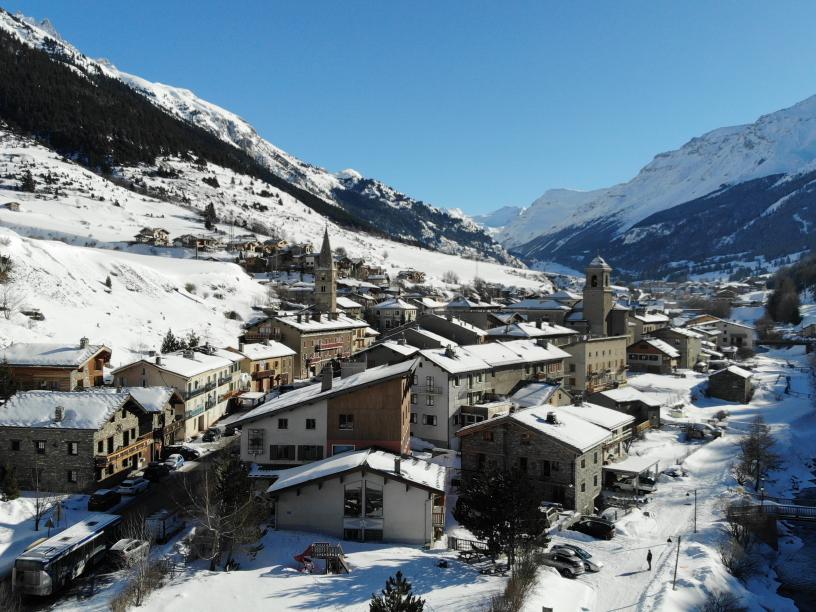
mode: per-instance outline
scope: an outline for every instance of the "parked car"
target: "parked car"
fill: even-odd
[[[170,470],[176,470],[184,465],[184,459],[181,454],[172,454],[165,459],[164,464],[170,468]]]
[[[162,452],[163,460],[173,454],[178,454],[182,456],[185,461],[195,461],[201,458],[202,454],[200,450],[184,445],[171,445],[164,447]]]
[[[122,567],[130,566],[134,563],[143,559],[149,554],[149,543],[144,540],[126,538],[118,541],[109,549],[108,554],[113,564]]]
[[[130,478],[121,482],[116,491],[122,495],[137,495],[144,492],[149,488],[150,482],[144,478]]]
[[[596,517],[583,516],[575,523],[569,529],[581,532],[596,538],[611,540],[615,534],[615,528],[614,524],[607,520]]]
[[[226,425],[224,431],[224,436],[231,436],[235,435],[240,432],[240,428],[238,426],[230,424],[231,425]]]
[[[99,489],[90,496],[88,503],[88,511],[104,511],[110,509],[121,501],[121,495],[118,491],[110,489]]]
[[[203,442],[214,442],[218,440],[222,437],[221,431],[216,428],[209,428],[204,434],[202,438]]]
[[[680,478],[685,477],[689,475],[688,471],[680,466],[674,466],[663,470],[662,474],[663,473],[670,477],[675,478]]]
[[[551,552],[565,551],[575,555],[577,557],[582,560],[586,571],[593,572],[598,572],[603,566],[602,562],[593,560],[591,553],[578,546],[570,544],[558,544],[551,547]]]
[[[656,483],[653,478],[642,476],[636,479],[634,478],[623,478],[615,482],[610,488],[614,491],[628,491],[642,493],[650,493],[655,491],[656,487]]]
[[[584,573],[585,569],[584,562],[573,553],[565,550],[547,552],[542,557],[541,563],[555,568],[564,576],[574,578]]]
[[[156,482],[167,476],[171,471],[169,466],[161,462],[151,462],[145,470],[144,474],[144,478],[152,482]]]

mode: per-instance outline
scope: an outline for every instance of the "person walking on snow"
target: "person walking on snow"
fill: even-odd
[[[646,558],[648,565],[648,571],[651,571],[652,567],[652,551],[648,550]]]

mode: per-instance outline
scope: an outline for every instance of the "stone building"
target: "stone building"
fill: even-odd
[[[628,340],[628,336],[600,337],[584,337],[561,347],[565,351],[571,355],[566,361],[565,386],[568,390],[587,393],[592,393],[626,384],[626,348]]]
[[[644,338],[627,347],[627,360],[630,371],[645,372],[660,374],[669,374],[675,371],[679,364],[680,352],[665,341],[655,338]]]
[[[539,491],[543,501],[562,503],[565,508],[584,513],[593,513],[595,501],[601,491],[604,443],[613,436],[610,431],[559,409],[547,406],[517,410],[465,427],[456,433],[461,442],[462,470],[463,479],[487,469],[518,470],[528,475],[530,485]]]
[[[651,335],[666,342],[679,351],[680,355],[678,362],[678,367],[682,369],[693,369],[702,361],[707,361],[702,352],[702,343],[704,335],[690,329],[677,327],[667,327],[654,331]]]
[[[155,442],[153,416],[127,392],[116,392],[109,389],[98,389],[81,392],[38,391],[20,392],[10,398],[0,409],[0,445],[4,463],[13,468],[21,489],[62,492],[75,492],[93,489],[101,482],[112,481],[131,470],[144,465],[153,458]]]
[[[78,345],[58,343],[13,343],[1,351],[0,360],[10,368],[15,387],[20,390],[46,389],[58,391],[72,391],[101,386],[104,384],[104,367],[111,359],[111,349],[101,344],[90,344],[88,339],[83,336]]]
[[[369,322],[379,331],[384,332],[412,322],[417,319],[417,313],[418,309],[416,305],[407,302],[397,297],[396,297],[377,303],[370,307],[368,315]]]

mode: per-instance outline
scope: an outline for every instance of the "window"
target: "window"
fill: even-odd
[[[544,460],[540,462],[541,476],[545,477],[549,477],[551,474],[551,464],[549,460]]]
[[[366,481],[365,486],[365,517],[382,518],[383,514],[383,492],[382,487]]]
[[[453,380],[454,384],[454,386],[459,386],[460,382],[459,376],[455,376]]]
[[[283,430],[288,429],[288,419],[286,418],[278,418],[277,421],[277,427],[279,430]]]
[[[295,445],[270,445],[270,460],[295,460]]]
[[[521,472],[525,473],[527,472],[528,462],[526,457],[520,457],[519,460],[519,468]]]
[[[97,442],[97,454],[103,454],[104,452],[104,442],[100,440],[100,441]]]
[[[418,400],[418,398],[417,394],[412,393],[411,396],[411,404],[416,405]]]
[[[435,404],[435,398],[432,396],[428,396],[426,399],[426,406],[434,406]]]
[[[530,433],[525,432],[520,435],[520,441],[522,445],[529,445],[531,441],[531,437]]]
[[[410,415],[410,423],[416,424],[417,422],[417,413],[413,412],[411,412]]]
[[[593,486],[597,487],[598,485],[598,476],[596,475],[594,476],[593,477]]]
[[[433,387],[434,385],[434,376],[426,376],[426,386],[429,387]]]
[[[308,418],[306,419],[305,428],[308,430],[312,430],[316,429],[316,419],[312,418]]]
[[[354,414],[339,414],[339,429],[344,430],[353,430],[354,426]]]
[[[418,375],[414,374],[412,377],[412,384],[416,385],[417,383],[418,385]]]
[[[334,455],[355,450],[355,445],[351,444],[340,444],[338,445],[332,445],[332,455]]]
[[[78,474],[77,470],[68,470],[67,473],[67,482],[74,483],[78,482]]]
[[[323,459],[323,446],[319,445],[298,445],[298,460],[305,461],[310,461]]]
[[[353,483],[345,486],[344,495],[344,517],[360,517],[362,510],[362,490],[361,483]]]
[[[585,492],[586,492],[586,485],[585,483],[581,483],[581,485],[580,489],[582,493]]]
[[[19,440],[11,440],[10,443],[10,447],[12,451],[20,451],[21,449],[21,441]]]
[[[482,435],[483,442],[484,441],[490,442],[494,441],[494,432],[492,431],[484,431]]]
[[[581,468],[585,468],[586,466],[586,460],[587,459],[583,458],[581,460]]]
[[[576,364],[574,363],[570,363],[569,366],[569,372],[573,373],[576,372]]]
[[[78,455],[78,442],[68,442],[67,445],[67,454],[70,455]]]
[[[248,445],[247,450],[249,454],[258,455],[263,455],[265,430],[261,429],[250,429],[248,433]]]
[[[594,464],[597,464],[598,462],[598,455],[597,451],[595,452],[594,453],[593,460]]]
[[[436,415],[423,414],[423,425],[436,426],[437,424],[437,419]]]
[[[46,441],[44,440],[37,440],[34,442],[36,451],[39,454],[45,454],[46,446]]]

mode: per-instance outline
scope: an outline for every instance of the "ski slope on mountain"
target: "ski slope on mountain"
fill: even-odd
[[[620,233],[653,214],[733,185],[764,176],[797,173],[813,170],[816,157],[816,97],[811,97],[790,107],[761,117],[755,123],[717,129],[691,140],[679,149],[659,154],[630,181],[604,189],[585,192],[562,189],[548,191],[517,217],[498,234],[499,241],[508,246],[523,245],[538,236],[554,234],[566,228],[578,228],[600,220],[614,222]]]

